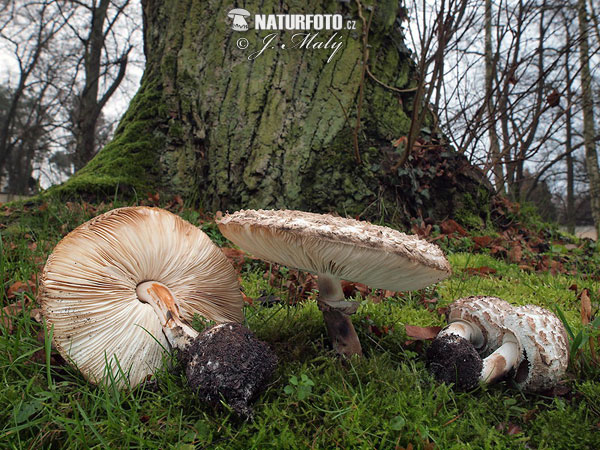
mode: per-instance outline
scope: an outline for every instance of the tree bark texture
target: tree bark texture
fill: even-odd
[[[336,211],[347,215],[375,214],[384,209],[414,216],[421,206],[411,201],[404,186],[411,182],[402,171],[389,172],[402,155],[391,143],[408,134],[416,87],[415,70],[396,15],[399,5],[397,1],[370,2],[374,7],[368,38],[370,71],[378,80],[365,76],[362,103],[358,102],[363,61],[362,25],[358,11],[360,3],[321,0],[244,2],[242,6],[250,12],[248,32],[232,31],[231,2],[182,0],[175,2],[144,0],[146,68],[140,89],[118,127],[114,140],[59,191],[112,192],[118,187],[144,196],[148,190],[157,190],[180,194],[209,210],[248,208],[289,208],[313,211]],[[338,31],[333,40],[344,44],[328,64],[331,49],[292,48],[292,35],[317,31],[255,31],[253,14],[285,14],[289,13],[340,13],[355,24],[355,29]],[[247,56],[262,49],[268,36],[273,36],[272,47],[250,61]],[[360,103],[359,160],[353,142]],[[322,30],[312,42],[326,42],[335,32]],[[367,1],[360,6],[365,17],[371,14]],[[248,48],[241,49],[240,38],[248,39]],[[465,157],[455,156],[464,167]],[[407,92],[396,92],[387,86]]]
[[[589,64],[590,60],[590,55],[588,37],[588,32],[589,24],[585,0],[578,0],[578,22],[580,35],[579,42],[579,50],[581,81],[581,87],[583,110],[584,128],[583,132],[585,152],[586,169],[588,174],[590,186],[590,197],[592,214],[596,230],[600,234],[600,171],[595,142],[595,127],[593,101],[593,94],[591,84],[591,76]]]

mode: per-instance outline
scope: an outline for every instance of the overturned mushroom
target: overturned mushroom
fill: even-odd
[[[448,319],[449,325],[442,331],[427,350],[428,366],[436,378],[443,382],[454,383],[458,389],[470,389],[476,386],[479,382],[492,383],[511,375],[523,389],[533,391],[547,389],[557,383],[565,372],[568,362],[568,346],[564,326],[554,314],[542,308],[530,305],[515,308],[502,299],[491,297],[470,297],[458,300],[449,306]]]
[[[345,356],[362,353],[361,346],[349,316],[357,310],[358,303],[345,300],[340,280],[360,282],[373,287],[396,291],[420,289],[449,276],[451,269],[441,250],[436,246],[417,238],[386,227],[374,225],[366,222],[320,214],[287,210],[242,210],[218,219],[217,223],[222,233],[239,247],[259,258],[317,274],[319,291],[318,304],[323,313],[331,341],[336,351]]]
[[[198,333],[188,326],[195,314],[217,322],[241,322],[243,304],[234,269],[222,253],[202,231],[175,215],[157,208],[129,207],[107,212],[79,226],[61,241],[47,260],[41,279],[39,298],[46,319],[53,328],[54,342],[62,356],[77,367],[89,381],[96,383],[112,377],[120,385],[137,385],[162,364],[163,348],[184,348]]]
[[[504,318],[513,308],[508,302],[496,297],[485,297],[481,296],[460,299],[449,305],[446,316],[448,324],[438,335],[427,350],[427,358],[430,369],[437,379],[444,382],[453,382],[459,389],[470,389],[478,383],[482,368],[482,359],[480,355],[487,356],[500,346],[505,332],[503,326]]]

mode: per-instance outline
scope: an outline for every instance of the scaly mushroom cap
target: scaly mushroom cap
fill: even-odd
[[[524,390],[537,391],[548,389],[556,385],[565,373],[567,369],[569,358],[569,349],[566,331],[561,321],[551,312],[543,308],[532,305],[524,305],[516,308],[505,320],[505,325],[517,338],[523,358],[518,365],[514,379]]]
[[[234,269],[220,250],[202,231],[174,214],[161,209],[144,207],[129,207],[110,211],[82,224],[60,241],[47,261],[42,275],[39,298],[46,319],[53,328],[55,345],[65,359],[79,368],[87,379],[96,383],[108,377],[108,369],[119,385],[127,383],[118,375],[121,369],[126,376],[130,385],[135,386],[162,365],[163,348],[169,348],[158,317],[151,305],[141,302],[136,295],[136,286],[145,281],[157,281],[168,287],[177,299],[177,307],[182,318],[190,324],[194,315],[198,314],[216,322],[242,322],[242,300]]]
[[[506,332],[504,325],[504,320],[513,310],[513,306],[505,300],[496,297],[478,296],[472,296],[459,299],[449,305],[446,316],[448,324],[458,320],[462,320],[476,325],[481,331],[483,339],[472,342],[474,346],[482,356],[486,356],[502,345],[502,339]]]
[[[335,278],[364,283],[372,287],[396,291],[420,289],[448,277],[452,273],[449,264],[439,247],[420,239],[386,227],[374,225],[367,222],[321,214],[288,210],[242,210],[217,220],[219,228],[224,235],[241,248],[259,258],[314,273],[327,274]]]

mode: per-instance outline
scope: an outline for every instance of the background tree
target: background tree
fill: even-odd
[[[108,120],[102,112],[123,81],[127,81],[126,73],[129,59],[140,28],[139,21],[129,0],[75,2],[56,1],[13,0],[4,3],[0,18],[0,52],[8,63],[5,78],[0,80],[5,86],[5,96],[9,93],[7,108],[0,126],[0,186],[3,180],[17,190],[32,176],[32,170],[49,179],[60,180],[73,173],[73,167],[81,167],[105,144],[107,131],[112,131],[115,118]],[[23,135],[31,142],[45,142],[35,148],[24,144]],[[59,177],[49,174],[58,168],[53,163],[60,163]],[[134,63],[138,63],[138,56],[134,54]]]
[[[598,156],[596,150],[596,137],[592,86],[590,68],[589,64],[590,60],[590,52],[588,36],[589,25],[587,7],[585,0],[579,0],[577,5],[578,9],[579,41],[579,51],[581,82],[581,91],[583,110],[583,137],[585,149],[585,153],[586,167],[590,185],[590,194],[591,210],[597,232],[600,237],[600,169],[598,163]]]
[[[30,166],[27,160],[33,159],[35,138],[46,133],[50,125],[47,120],[55,103],[49,94],[56,75],[52,61],[47,58],[46,52],[51,42],[64,26],[64,21],[56,19],[56,7],[50,0],[20,4],[13,2],[6,4],[2,11],[0,30],[0,38],[5,50],[10,52],[16,65],[14,86],[4,86],[2,90],[2,120],[0,124],[0,186],[8,174],[13,175],[9,183],[14,189],[20,184],[14,179],[18,175],[14,169]],[[47,72],[41,80],[38,75],[43,72]],[[11,171],[7,171],[9,160],[11,164]]]
[[[233,31],[227,15],[230,5],[208,4],[194,0],[175,3],[144,0],[146,66],[142,86],[116,132],[115,139],[58,192],[114,192],[115,187],[143,192],[153,189],[182,194],[212,210],[245,207],[283,207],[310,210],[333,210],[352,215],[384,213],[417,216],[417,211],[403,186],[404,168],[396,166],[404,153],[392,144],[410,132],[412,113],[422,106],[414,94],[420,82],[404,40],[397,3],[324,1],[288,2],[282,10],[279,3],[246,2],[244,7],[253,13],[272,14],[300,11],[315,13],[340,13],[357,25],[338,32],[333,39],[344,45],[329,63],[330,50],[289,48],[293,32],[253,31],[242,34]],[[478,181],[464,170],[464,180],[455,183],[463,189],[474,189]],[[257,55],[267,39],[276,38],[275,46]],[[326,42],[334,32],[321,32],[315,39]],[[237,40],[242,37],[249,40],[248,49],[238,48]],[[448,215],[458,204],[447,198]],[[423,126],[432,125],[433,117],[428,113]],[[431,151],[443,153],[443,145]],[[307,38],[303,31],[295,40]],[[437,204],[444,204],[439,195]]]
[[[83,30],[78,26],[68,25],[77,42],[74,52],[82,57],[77,63],[77,69],[83,71],[83,78],[79,84],[70,112],[70,118],[73,125],[72,131],[76,141],[74,160],[76,170],[82,168],[95,154],[99,148],[97,144],[97,127],[102,110],[117,90],[126,75],[129,54],[132,49],[131,34],[127,35],[124,42],[122,34],[116,34],[115,25],[125,16],[130,5],[130,0],[95,0],[90,2],[59,2],[58,4],[66,24],[68,15],[86,18],[88,25]]]
[[[572,50],[579,47],[581,31],[577,26],[577,3],[554,2],[550,0],[490,2],[483,0],[467,2],[464,17],[472,18],[460,26],[453,42],[444,49],[445,70],[441,78],[440,122],[448,139],[473,162],[491,175],[497,192],[505,192],[516,201],[534,200],[538,183],[546,183],[557,198],[565,186],[571,194],[570,208],[575,202],[575,192],[587,192],[587,178],[574,185],[573,167],[583,147],[583,121],[578,53]],[[446,5],[446,1],[414,3],[414,20],[418,21],[423,9],[436,10]],[[595,68],[599,47],[595,32],[586,60]],[[419,32],[414,47],[419,60],[423,42],[429,37]],[[597,83],[592,72],[590,79],[593,87]]]

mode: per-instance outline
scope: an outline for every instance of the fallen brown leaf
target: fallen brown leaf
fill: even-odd
[[[448,234],[457,233],[463,236],[467,236],[468,232],[459,224],[455,221],[451,219],[447,219],[440,224],[440,227],[443,234]]]
[[[6,295],[8,299],[14,299],[18,293],[21,293],[34,288],[36,284],[30,280],[26,281],[28,282],[17,281],[12,284],[7,290]]]
[[[251,258],[245,253],[241,250],[228,247],[222,247],[221,249],[223,253],[229,260],[232,264],[238,273],[241,271],[242,267],[245,262],[246,257]]]
[[[150,193],[150,191],[147,195],[148,201],[156,205],[158,204],[160,199],[160,195],[158,192],[154,193]]]
[[[465,273],[466,272],[470,275],[475,275],[482,276],[489,275],[497,273],[497,270],[493,268],[486,266],[482,266],[480,267],[469,267],[465,269]]]
[[[509,422],[509,423],[500,422],[496,427],[496,430],[503,432],[507,435],[512,436],[517,434],[522,433],[522,428],[517,425],[513,423]]]
[[[519,263],[522,259],[522,254],[523,254],[521,245],[519,244],[514,244],[511,248],[508,254],[509,261],[510,261],[514,263]]]
[[[581,320],[583,325],[587,325],[591,321],[592,313],[591,302],[588,289],[583,289],[580,294],[580,299],[581,305],[580,310]]]
[[[437,326],[421,327],[420,326],[406,325],[405,327],[407,336],[416,340],[431,340],[435,338],[439,333],[441,331],[441,327]]]
[[[490,236],[476,236],[471,239],[474,241],[478,248],[485,248],[489,246],[493,240],[494,239]]]

